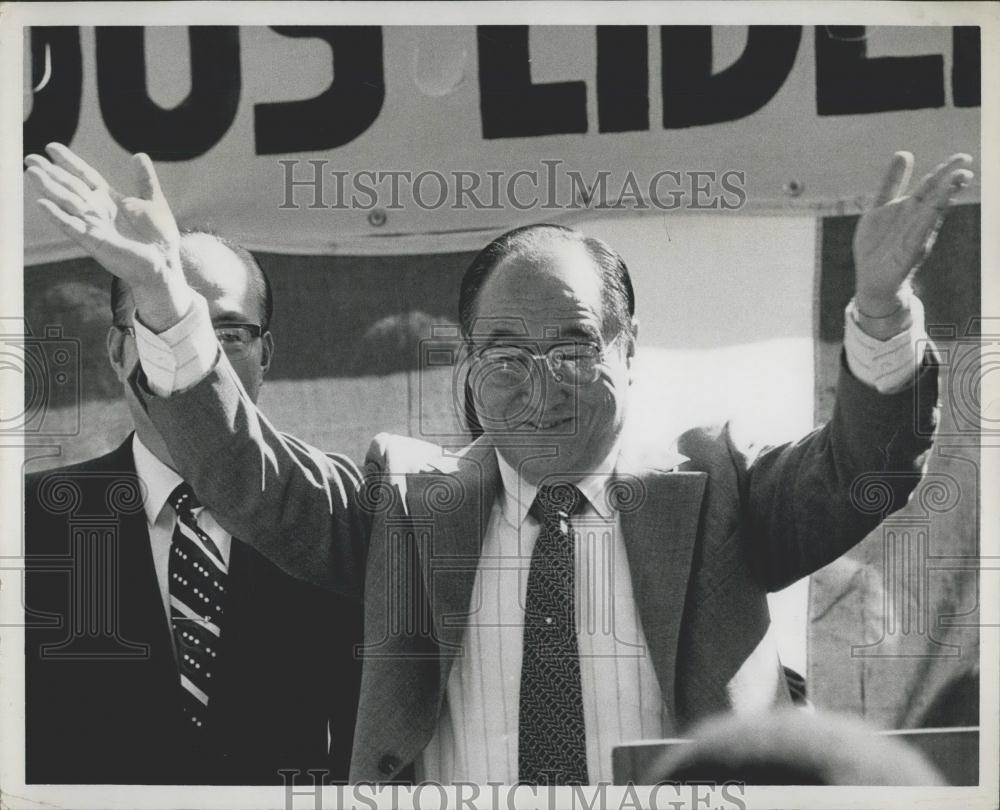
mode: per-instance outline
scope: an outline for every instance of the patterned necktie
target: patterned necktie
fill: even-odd
[[[204,732],[207,726],[207,706],[218,668],[217,664],[225,607],[227,566],[219,549],[206,532],[198,526],[193,510],[200,507],[189,485],[181,482],[167,499],[177,514],[169,560],[170,615],[179,667],[182,704],[186,720],[196,734]]]
[[[572,484],[540,487],[532,511],[543,524],[532,555],[528,580],[523,633],[523,658],[521,674],[519,712],[519,778],[522,783],[537,785],[588,784],[587,757],[579,655],[575,615],[575,551],[570,518],[582,503],[583,494]]]

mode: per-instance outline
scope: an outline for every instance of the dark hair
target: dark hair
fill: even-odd
[[[585,235],[577,230],[562,225],[543,223],[516,228],[501,235],[488,244],[471,262],[462,279],[459,300],[459,322],[463,336],[467,338],[471,335],[478,296],[482,287],[494,269],[507,257],[537,248],[544,236],[552,236],[582,244],[590,255],[601,276],[606,321],[604,327],[606,336],[612,329],[619,329],[629,324],[635,311],[634,292],[627,267],[621,256],[603,240]]]
[[[212,238],[232,252],[244,266],[261,303],[261,325],[264,331],[268,331],[273,315],[273,292],[269,278],[252,253],[242,246],[208,229],[189,229],[182,232],[182,238],[193,235],[205,235]],[[114,324],[121,325],[127,320],[128,313],[124,311],[128,285],[117,277],[112,277],[110,293],[110,307]]]

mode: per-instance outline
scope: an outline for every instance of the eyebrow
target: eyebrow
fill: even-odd
[[[245,314],[233,311],[225,311],[212,318],[213,324],[218,323],[257,323]]]
[[[599,329],[589,324],[572,324],[566,332],[560,334],[560,338],[574,338],[581,337],[600,342],[601,340],[601,333]]]
[[[477,334],[473,331],[472,338],[491,342],[510,338],[528,342],[576,340],[581,338],[599,343],[601,342],[601,332],[597,329],[588,324],[572,323],[567,328],[558,328],[558,334],[541,338],[534,337],[527,335],[522,331],[503,327],[499,327],[486,333]]]
[[[473,331],[473,337],[477,337],[490,340],[498,338],[515,338],[527,340],[531,338],[523,331],[504,327],[493,329],[488,332],[477,334]]]

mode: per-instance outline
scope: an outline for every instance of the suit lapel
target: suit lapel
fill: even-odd
[[[119,537],[119,560],[118,583],[120,599],[119,613],[123,638],[128,641],[140,639],[150,646],[150,660],[159,664],[164,669],[173,669],[173,656],[169,625],[160,595],[159,585],[153,560],[151,544],[145,512],[141,508],[120,511],[118,515]],[[110,469],[132,476],[136,475],[130,438],[109,457],[111,461]]]
[[[440,652],[440,683],[439,698],[443,695],[452,664],[461,652],[484,534],[488,527],[493,503],[499,482],[499,471],[494,449],[480,441],[470,446],[461,456],[444,457],[432,472],[409,477],[407,497],[408,511],[414,521],[424,584],[431,604],[433,628]]]
[[[669,472],[633,464],[626,458],[619,466],[616,477],[624,495],[619,502],[621,523],[638,613],[660,687],[671,719],[676,717],[675,694],[675,674],[680,630],[707,475],[700,472]]]
[[[143,728],[142,734],[163,735],[164,729],[172,729],[180,712],[180,704],[176,690],[177,672],[170,629],[160,594],[144,509],[123,509],[117,512],[118,530],[117,615],[119,619],[118,631],[124,644],[146,646],[147,652],[141,663],[122,662],[116,666],[115,672],[127,675],[127,686],[119,682],[119,687],[127,688],[134,707],[143,706],[143,711],[133,718],[137,728]],[[104,469],[117,475],[136,476],[130,438],[107,458],[109,463]],[[115,478],[95,478],[95,483],[107,489]],[[115,699],[125,699],[120,693]]]
[[[707,477],[703,472],[671,472],[641,464],[625,454],[616,472],[621,523],[637,609],[669,716],[675,718],[675,676],[678,642]],[[487,530],[500,479],[494,448],[479,440],[460,456],[446,457],[430,471],[408,476],[406,501],[417,542],[423,578],[431,606],[434,633],[441,653],[439,700],[443,697],[451,667],[461,651],[484,534]]]
[[[151,655],[153,659],[162,658],[173,665],[172,643],[169,625],[160,594],[159,585],[154,566],[145,515],[141,512],[137,515],[122,516],[120,525],[122,530],[121,549],[120,591],[122,596],[121,615],[126,639],[132,638],[133,633],[147,638],[152,647]]]

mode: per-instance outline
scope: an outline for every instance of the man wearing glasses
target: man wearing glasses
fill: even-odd
[[[855,506],[851,486],[868,479],[887,489],[898,509],[916,484],[935,423],[936,367],[914,348],[923,337],[921,303],[908,291],[907,278],[924,257],[948,204],[971,179],[968,156],[955,155],[906,193],[913,156],[899,152],[855,235],[856,296],[849,309],[836,407],[831,422],[793,444],[752,453],[735,443],[727,429],[685,432],[674,450],[653,449],[626,427],[638,327],[627,267],[607,244],[562,226],[532,226],[503,234],[480,252],[462,279],[458,313],[468,361],[458,366],[481,437],[470,445],[441,448],[402,437],[378,435],[369,453],[370,485],[362,494],[373,520],[364,575],[365,655],[350,781],[426,780],[576,785],[610,780],[612,747],[625,740],[670,737],[715,711],[758,709],[789,700],[779,662],[769,642],[766,594],[816,570],[861,540],[881,518]],[[328,509],[314,475],[232,384],[223,354],[182,363],[210,341],[203,306],[170,268],[170,260],[148,249],[169,230],[156,228],[155,239],[124,239],[113,217],[40,170],[41,204],[64,229],[96,255],[118,246],[103,264],[144,291],[136,311],[184,376],[166,380],[144,357],[135,390],[195,489],[246,532],[250,542],[293,574],[340,589],[359,571],[336,511]],[[140,157],[147,193],[124,205],[169,217],[149,161]],[[242,475],[227,482],[212,467],[221,460]],[[280,531],[290,524],[299,530],[293,539]]]
[[[29,622],[26,649],[26,780],[56,783],[281,784],[280,769],[322,769],[334,779],[346,780],[361,669],[352,651],[361,631],[357,603],[294,579],[228,532],[224,516],[198,503],[178,472],[167,444],[128,385],[141,353],[166,371],[166,359],[136,344],[147,334],[133,322],[134,300],[128,285],[115,277],[110,295],[113,320],[107,339],[108,357],[122,385],[135,430],[116,451],[77,465],[28,475],[26,484],[27,608],[38,616],[58,616],[59,623]],[[185,281],[204,298],[217,341],[244,396],[255,402],[274,353],[271,288],[264,273],[248,251],[213,234],[194,232],[179,237],[179,256]],[[73,540],[70,514],[116,528],[111,543],[88,535],[80,542]],[[329,458],[347,486],[356,488],[360,474],[346,458]],[[102,637],[67,642],[73,627],[99,624]],[[85,573],[96,554],[109,579],[89,580]],[[71,555],[75,581],[51,564]],[[65,509],[59,493],[78,493],[76,510]],[[110,600],[110,616],[93,607]]]

